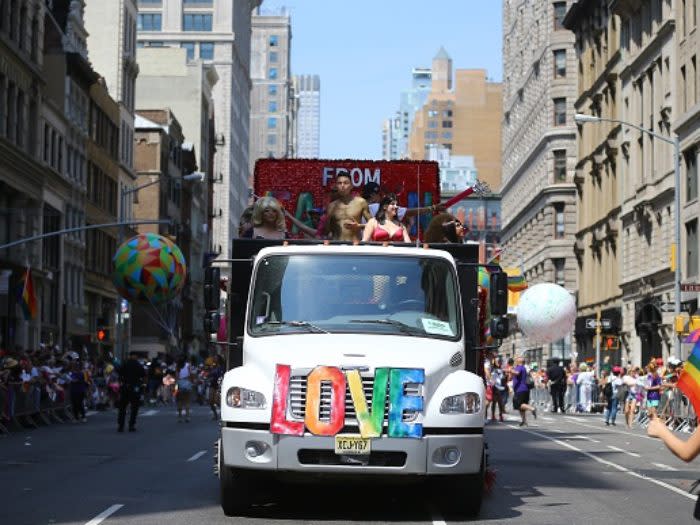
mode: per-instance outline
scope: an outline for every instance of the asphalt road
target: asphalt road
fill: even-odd
[[[191,423],[177,423],[173,408],[142,409],[137,432],[117,434],[115,412],[92,413],[87,423],[57,424],[0,438],[0,524],[66,524],[115,525],[160,524],[179,525],[199,523],[226,524],[369,523],[460,523],[419,487],[348,485],[307,485],[264,488],[249,515],[243,518],[225,518],[218,504],[218,482],[213,473],[213,447],[218,427],[207,408],[196,406]],[[687,488],[699,476],[696,464],[686,465],[670,455],[659,441],[648,438],[642,431],[626,431],[623,426],[605,427],[599,416],[568,416],[544,414],[522,430],[512,416],[505,423],[489,424],[486,431],[496,482],[491,494],[486,497],[478,523],[559,524],[656,523],[691,524],[695,498],[687,494]]]

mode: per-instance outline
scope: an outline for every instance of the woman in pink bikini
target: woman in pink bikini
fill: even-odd
[[[363,237],[362,241],[389,242],[411,242],[407,231],[404,225],[400,223],[397,217],[397,212],[398,208],[397,199],[395,194],[387,194],[382,200],[376,216],[368,221],[364,229]]]

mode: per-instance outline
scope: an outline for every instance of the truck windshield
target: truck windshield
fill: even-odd
[[[249,322],[250,333],[257,336],[299,333],[360,333],[387,334],[456,340],[461,336],[460,313],[455,272],[447,260],[431,257],[387,256],[301,255],[269,256],[259,263],[255,278]]]

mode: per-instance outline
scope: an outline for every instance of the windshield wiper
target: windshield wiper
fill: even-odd
[[[292,320],[294,321],[268,321],[262,324],[267,325],[279,325],[284,326],[303,327],[308,328],[312,331],[328,334],[329,332],[307,321]]]
[[[414,336],[420,336],[425,335],[424,331],[397,320],[391,319],[354,319],[349,321],[351,323],[382,324],[398,327],[397,328],[403,333]]]

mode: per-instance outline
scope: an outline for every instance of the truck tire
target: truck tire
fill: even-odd
[[[244,472],[225,465],[223,454],[223,448],[219,440],[219,470],[220,492],[220,501],[223,512],[226,516],[238,516],[245,512],[250,506],[251,492],[250,482]]]

